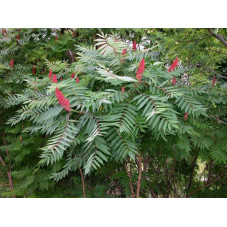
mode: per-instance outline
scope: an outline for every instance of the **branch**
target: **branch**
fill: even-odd
[[[227,47],[227,42],[223,36],[222,38],[222,36],[217,34],[213,32],[211,28],[208,28],[209,33],[220,41],[221,41],[224,46]]]
[[[205,65],[200,63],[199,63],[195,65],[197,66],[196,67],[200,68],[199,67],[201,66],[207,69],[208,71],[213,73],[217,76],[221,78],[223,78],[227,79],[227,77],[220,74],[216,72],[216,71]]]
[[[190,193],[187,197],[188,198],[189,197],[196,192],[201,190],[205,188],[210,186],[211,185],[215,182],[219,180],[226,172],[227,169],[225,169],[224,172],[222,172],[219,176],[215,178],[211,181],[208,183],[207,183],[204,185],[196,189]]]
[[[6,165],[1,156],[0,157],[0,162],[1,162],[3,166],[7,166]]]
[[[221,120],[217,117],[215,117],[211,115],[208,117],[212,117],[211,118],[216,120],[219,124],[223,124],[227,125],[227,123]]]
[[[71,63],[75,62],[74,55],[71,51],[70,49],[66,52],[67,54],[67,56],[68,54],[71,59]]]

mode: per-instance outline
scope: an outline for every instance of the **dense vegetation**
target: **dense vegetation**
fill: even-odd
[[[0,42],[0,178],[0,197],[7,197],[132,197],[154,198],[187,197],[227,197],[227,82],[227,29],[68,29],[1,29]]]

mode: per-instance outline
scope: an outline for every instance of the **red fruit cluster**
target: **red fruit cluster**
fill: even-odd
[[[7,32],[6,29],[2,28],[2,32],[3,36],[7,36]]]
[[[137,49],[136,45],[137,45],[135,41],[134,40],[132,49],[135,51]]]
[[[127,50],[125,49],[124,48],[121,54],[124,56],[126,54]],[[124,62],[124,59],[121,59],[122,62]]]
[[[172,80],[172,84],[175,85],[176,85],[176,81],[177,82],[175,77],[173,76]]]
[[[49,71],[49,78],[51,79],[53,74],[51,68]]]
[[[122,87],[121,90],[123,92],[125,92],[125,87]]]
[[[214,86],[216,82],[216,78],[217,77],[213,76],[212,86]]]
[[[35,67],[33,65],[32,70],[32,71],[35,76],[36,72]]]
[[[10,62],[10,67],[12,68],[14,64],[14,59],[12,58]]]
[[[79,83],[80,81],[78,77],[76,79],[76,83]]]
[[[140,63],[139,67],[137,71],[136,76],[139,82],[140,82],[143,76],[143,73],[145,69],[145,62],[144,58],[143,58]]]
[[[171,66],[170,66],[168,70],[169,72],[174,71],[178,64],[178,56],[173,62]]]
[[[178,64],[178,57],[177,57],[169,68],[168,71],[170,72],[174,71]],[[176,85],[176,81],[177,82],[175,77],[173,75],[172,84],[175,85]]]
[[[188,117],[188,113],[187,111],[184,115],[184,120],[186,121]]]
[[[58,83],[56,74],[54,74],[52,80],[53,83]]]
[[[75,78],[75,73],[72,73],[71,76],[72,79]]]
[[[125,55],[127,51],[127,49],[123,49],[122,55]]]
[[[57,98],[59,103],[66,111],[70,112],[71,109],[70,104],[68,99],[66,99],[59,89],[56,87],[55,91],[56,95]]]

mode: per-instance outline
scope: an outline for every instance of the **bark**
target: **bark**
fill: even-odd
[[[81,177],[82,186],[83,190],[83,195],[85,199],[86,197],[86,195],[85,186],[83,174],[81,168],[79,168],[80,173]]]
[[[139,198],[140,190],[141,181],[142,173],[142,158],[139,154],[138,159],[138,175],[137,188],[137,192],[136,197]]]
[[[131,163],[130,166],[130,172],[128,169],[127,163],[125,163],[125,167],[127,174],[129,178],[129,184],[131,192],[131,195],[133,199],[134,197],[134,192],[132,183],[131,174]]]

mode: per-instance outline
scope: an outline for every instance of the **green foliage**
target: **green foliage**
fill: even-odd
[[[227,111],[226,102],[226,84],[221,82],[213,87],[205,82],[191,83],[186,77],[192,74],[194,80],[198,71],[188,69],[202,57],[200,51],[204,43],[193,49],[190,59],[186,57],[185,48],[181,49],[172,45],[176,40],[181,38],[184,30],[172,29],[159,30],[155,29],[112,29],[112,35],[109,30],[65,29],[8,29],[7,37],[2,36],[0,44],[0,105],[3,110],[1,132],[7,135],[5,141],[1,140],[0,155],[6,160],[10,150],[10,159],[5,163],[12,167],[12,176],[15,187],[12,191],[3,192],[3,196],[36,197],[65,197],[69,196],[83,197],[82,184],[85,180],[88,197],[105,197],[131,196],[130,179],[135,192],[139,170],[139,157],[142,157],[141,196],[146,197],[182,197],[187,195],[203,183],[198,176],[194,177],[190,172],[199,168],[197,160],[201,160],[207,166],[203,174],[212,175],[210,169],[214,168],[213,178],[223,171],[227,163],[226,124]],[[72,110],[67,111],[60,105],[55,92],[57,87],[69,102]],[[176,51],[182,61],[175,71],[169,72],[167,67],[175,55]],[[136,73],[142,58],[145,58],[145,70],[141,81],[137,80]],[[205,29],[195,30],[187,29],[188,34],[206,35]],[[132,36],[141,45],[134,51],[129,44]],[[53,83],[48,74],[50,69],[56,76],[59,83]],[[209,55],[202,60],[216,69],[216,65],[208,59]],[[131,180],[125,169],[125,165],[131,168]],[[9,67],[10,58],[14,58],[14,67]],[[176,85],[172,84],[173,75],[177,81]],[[36,73],[32,75],[32,67],[35,67]],[[110,178],[105,175],[104,170],[109,173]],[[75,78],[70,78],[72,73],[75,73]],[[112,187],[116,188],[114,192],[110,192]],[[128,51],[122,56],[123,49]],[[222,61],[217,56],[215,61]],[[15,39],[19,33],[20,39]],[[59,40],[54,40],[57,34]],[[187,120],[184,114],[188,114]]]

